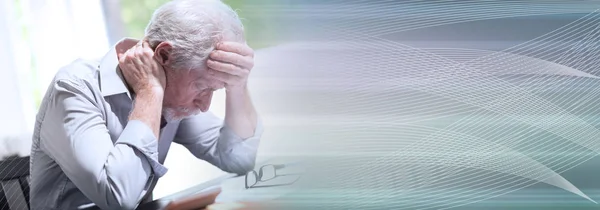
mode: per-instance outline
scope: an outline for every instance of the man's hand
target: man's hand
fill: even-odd
[[[239,136],[244,139],[248,138],[254,135],[254,131],[256,127],[257,115],[255,110],[251,102],[247,88],[247,82],[250,72],[254,65],[254,52],[250,47],[243,43],[231,42],[218,43],[215,50],[211,53],[210,58],[207,62],[208,70],[214,77],[225,84],[226,94],[225,123]]]
[[[210,58],[207,62],[208,70],[209,74],[213,75],[215,78],[224,83],[227,91],[238,90],[244,91],[246,88],[247,80],[251,70],[254,65],[254,51],[247,45],[243,43],[233,42],[223,42],[218,44],[213,52],[211,53]]]
[[[131,87],[136,94],[134,106],[128,120],[138,120],[143,122],[150,127],[157,139],[159,138],[160,124],[160,119],[164,94],[164,89],[166,85],[166,77],[163,67],[155,60],[153,51],[145,41],[141,41],[135,46],[123,53],[118,53],[119,62],[119,66],[126,81]]]
[[[118,54],[119,64],[126,81],[130,85],[134,92],[138,94],[145,91],[161,91],[161,95],[164,91],[166,80],[165,73],[163,68],[154,58],[154,53],[146,41],[141,41],[136,45],[124,53]]]

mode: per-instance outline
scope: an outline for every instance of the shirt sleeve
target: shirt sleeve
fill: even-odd
[[[42,149],[57,163],[66,175],[84,195],[102,209],[132,209],[136,207],[145,193],[153,176],[161,176],[166,172],[166,168],[158,163],[157,140],[150,128],[140,121],[129,121],[114,144],[109,135],[104,118],[96,101],[95,96],[91,88],[82,81],[65,79],[58,80],[51,86],[53,93],[47,106],[44,121],[50,121],[43,124],[41,132],[47,132],[46,136],[51,138],[42,139],[41,144]]]
[[[227,172],[239,174],[244,174],[248,171],[253,169],[255,164],[257,150],[260,142],[260,138],[263,132],[263,127],[260,118],[258,119],[254,133],[251,137],[244,139],[237,135],[224,123],[223,119],[216,116],[211,112],[206,112],[181,120],[174,142],[178,143],[184,146],[193,154],[198,158],[205,160],[214,165]]]

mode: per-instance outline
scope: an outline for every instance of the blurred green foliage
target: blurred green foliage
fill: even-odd
[[[277,35],[271,24],[273,19],[266,15],[259,14],[251,9],[256,8],[260,8],[260,5],[266,5],[276,0],[222,0],[227,4],[237,11],[245,26],[246,38],[249,45],[255,49],[269,46],[275,44]],[[170,0],[121,0],[121,15],[126,27],[127,32],[127,36],[139,38],[143,37],[145,28],[153,13],[156,8],[169,1]]]

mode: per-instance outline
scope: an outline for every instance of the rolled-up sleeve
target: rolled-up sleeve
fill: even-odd
[[[128,122],[116,143],[117,144],[125,144],[138,150],[145,156],[153,170],[154,174],[158,177],[162,177],[167,171],[166,167],[159,163],[158,158],[158,145],[157,140],[152,131],[146,124],[137,120],[133,120]]]
[[[46,153],[55,160],[69,179],[73,182],[82,193],[98,206],[103,209],[132,209],[136,207],[146,192],[153,176],[163,176],[167,169],[158,162],[157,140],[150,128],[140,121],[130,121],[121,133],[117,140],[113,143],[107,129],[105,119],[95,99],[95,94],[84,81],[74,80],[58,80],[51,86],[52,90],[51,100],[48,105],[44,120],[53,122],[44,124],[41,132],[46,132],[46,136],[52,137],[43,140],[40,145]]]
[[[214,165],[227,172],[239,174],[243,174],[254,168],[257,150],[259,146],[260,139],[263,132],[263,126],[259,117],[257,120],[253,136],[244,139],[239,136],[228,127],[221,118],[217,117],[211,112],[205,112],[182,120],[179,126],[174,142],[178,143],[184,146],[193,154],[198,158],[205,160]]]

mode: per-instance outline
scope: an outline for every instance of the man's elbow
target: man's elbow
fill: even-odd
[[[131,194],[132,195],[113,195],[114,199],[110,202],[105,203],[104,207],[103,208],[107,209],[124,210],[128,210],[135,209],[139,203],[140,199],[139,201],[140,196]]]
[[[124,209],[122,210],[129,209],[135,209],[139,203],[141,199],[142,195],[142,189],[129,189],[121,187],[116,186],[111,184],[112,185],[107,186],[105,193],[103,197],[98,197],[97,201],[102,203],[95,203],[103,209],[115,209],[119,210]]]
[[[126,209],[135,209],[139,203],[140,201],[140,195],[136,195],[132,194],[121,198],[122,199],[119,205],[120,208],[125,210]]]
[[[125,210],[129,210],[134,209],[136,208],[139,202],[137,199],[137,198],[134,199],[128,200],[120,204],[121,209]]]
[[[239,175],[243,175],[247,173],[249,171],[253,170],[255,166],[256,155],[254,154],[247,154],[243,155],[231,155],[226,158],[222,159],[222,165],[221,170],[231,173],[234,173]]]

